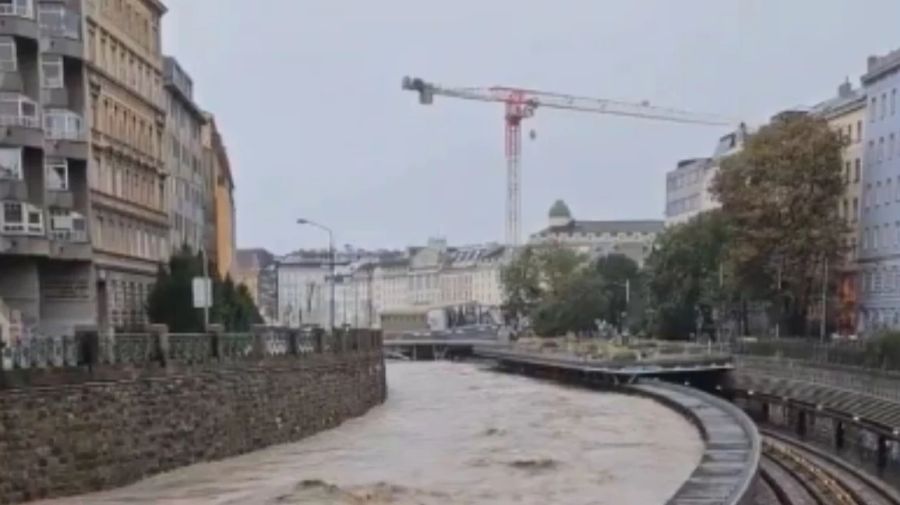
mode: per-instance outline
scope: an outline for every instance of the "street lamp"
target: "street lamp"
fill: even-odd
[[[334,334],[335,302],[335,252],[333,232],[330,228],[316,222],[303,218],[297,219],[297,224],[304,225],[308,225],[322,230],[328,233],[329,239],[329,247],[330,285],[329,322],[329,328],[332,335]]]

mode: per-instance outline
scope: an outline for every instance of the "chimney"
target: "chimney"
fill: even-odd
[[[878,62],[879,58],[877,56],[871,55],[870,55],[867,60],[867,69],[868,71],[872,71]]]
[[[838,96],[841,98],[846,98],[851,96],[853,91],[852,85],[849,81],[849,79],[846,79],[845,82],[840,85],[838,89]]]

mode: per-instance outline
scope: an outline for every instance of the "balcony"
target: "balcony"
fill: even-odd
[[[0,253],[22,255],[41,255],[45,256],[49,254],[49,244],[44,233],[44,224],[43,213],[39,207],[24,202],[6,201],[2,203],[2,212],[0,212]]]
[[[41,51],[46,53],[62,55],[78,59],[84,59],[83,40],[81,36],[81,19],[78,13],[65,7],[61,4],[41,4],[38,11],[38,22],[40,27],[41,45]]]
[[[0,92],[0,126],[6,129],[0,133],[0,143],[16,145],[21,145],[39,148],[43,146],[43,136],[40,130],[39,109],[37,104],[24,95],[14,93]]]
[[[82,117],[71,111],[59,109],[48,109],[44,115],[44,134],[47,141],[46,150],[47,156],[54,157],[86,160],[88,156],[88,149],[86,131]]]
[[[48,189],[45,195],[45,204],[49,207],[54,207],[64,209],[74,209],[74,196],[72,192],[67,190]]]
[[[33,0],[0,0],[0,34],[29,38],[35,40],[39,39],[39,29],[35,17]]]
[[[82,117],[72,111],[56,109],[50,109],[45,112],[44,119],[44,130],[46,138],[50,140],[64,140],[78,142],[82,142],[86,141],[86,134]]]
[[[51,241],[50,255],[57,258],[74,260],[79,259],[90,260],[92,248],[90,242],[85,219],[82,215],[67,210],[55,208],[51,209],[49,237]]]
[[[15,178],[4,178],[0,174],[0,200],[25,200],[27,197],[27,186],[24,180]]]

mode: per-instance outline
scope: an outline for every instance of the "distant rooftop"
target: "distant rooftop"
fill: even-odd
[[[575,233],[600,234],[607,233],[611,234],[622,233],[656,233],[661,232],[664,228],[664,220],[575,220],[569,224],[564,226],[550,227],[546,228],[537,234],[542,235],[552,233]]]
[[[882,56],[873,55],[868,57],[867,64],[867,71],[861,78],[864,84],[867,84],[882,77],[886,74],[900,68],[900,48]]]

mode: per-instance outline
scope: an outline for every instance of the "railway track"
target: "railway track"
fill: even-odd
[[[777,505],[900,505],[900,494],[881,482],[813,447],[772,431],[760,429],[763,439],[763,453],[760,465],[760,473],[762,488],[757,495],[761,505],[765,502]]]

